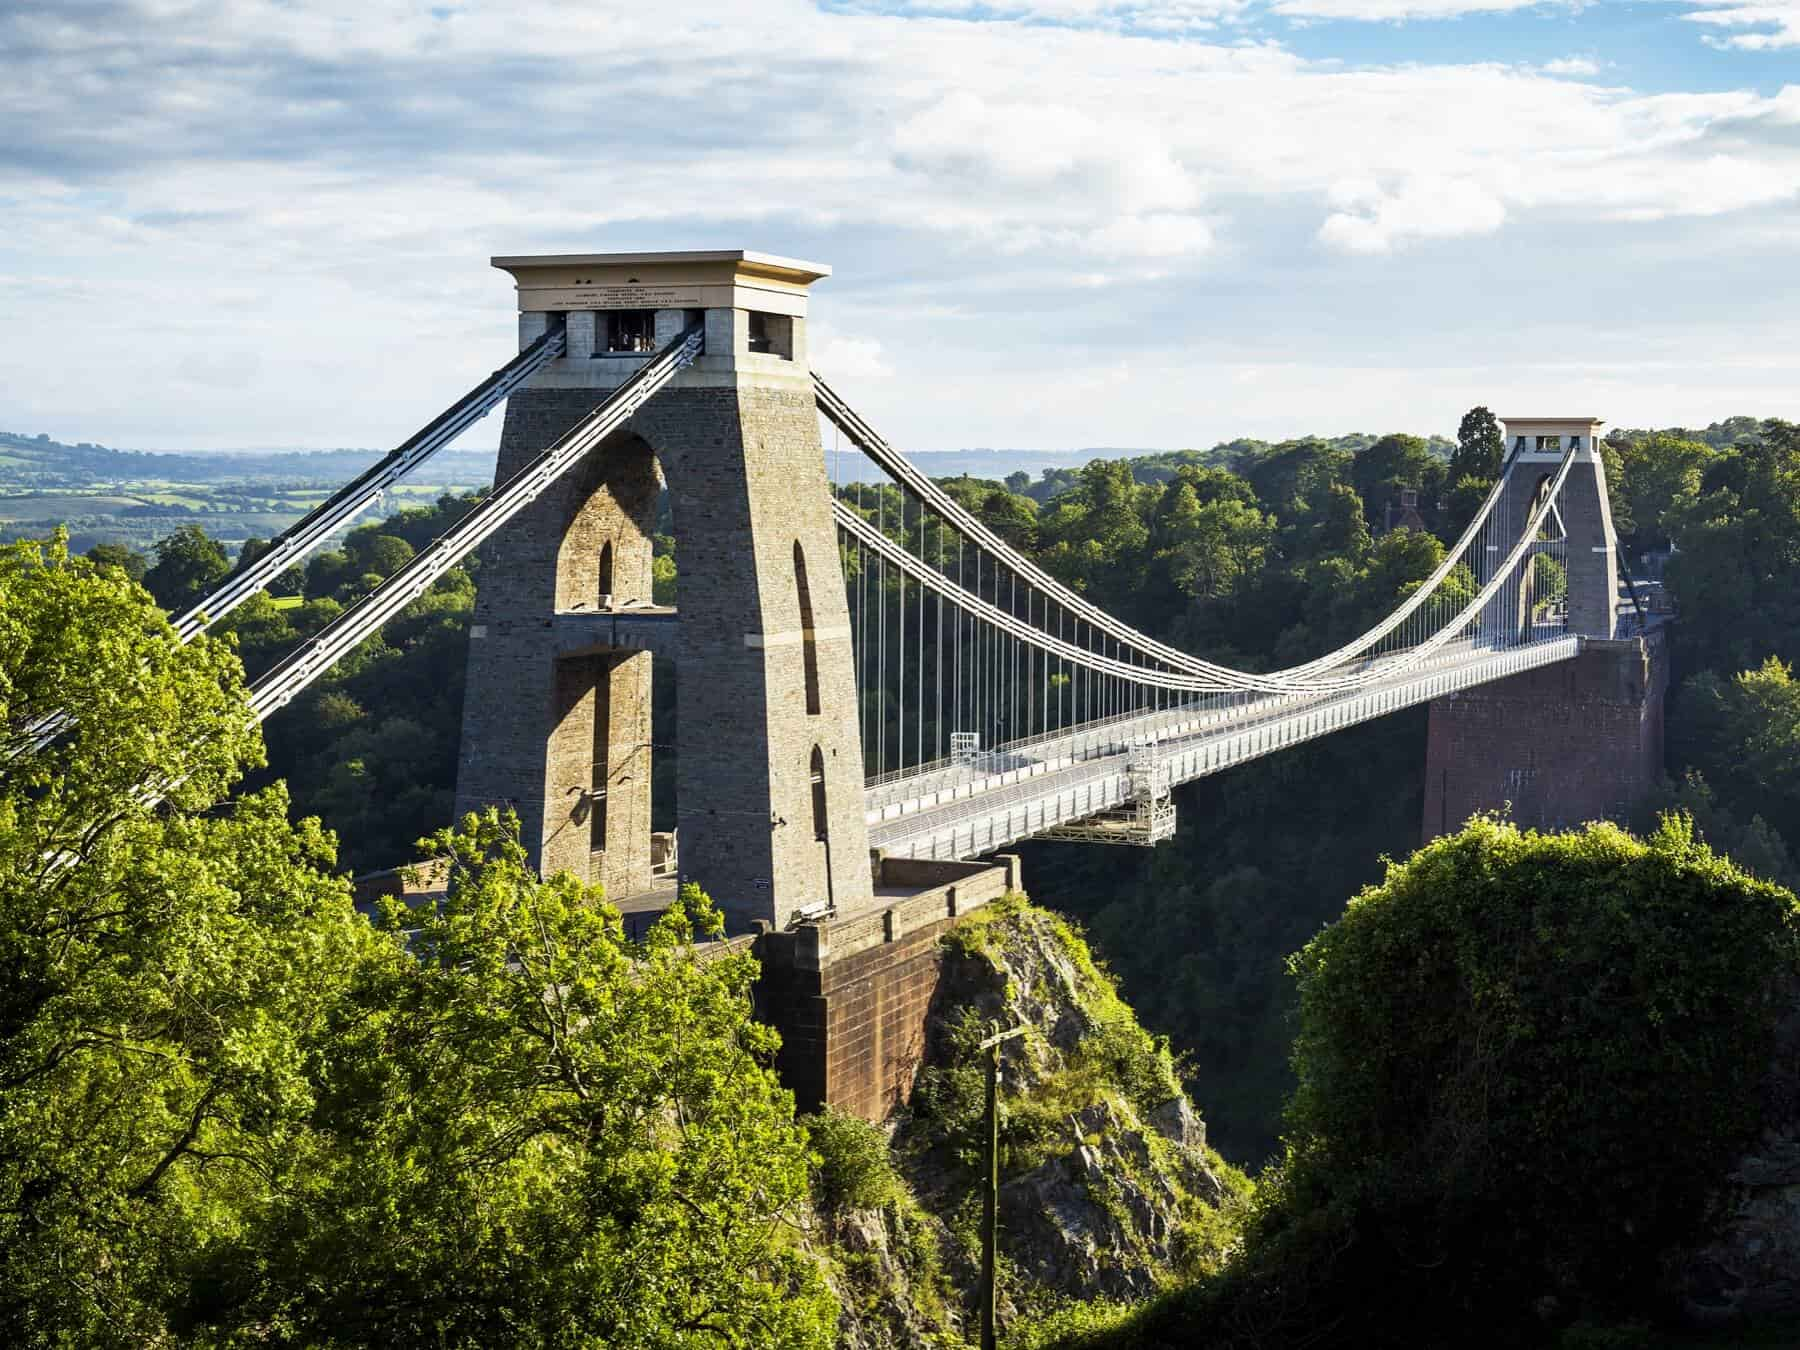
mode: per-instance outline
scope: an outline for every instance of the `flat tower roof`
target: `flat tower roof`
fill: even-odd
[[[1497,420],[1506,424],[1553,424],[1566,425],[1570,424],[1591,425],[1605,425],[1605,419],[1591,416],[1550,417],[1542,416],[1517,417],[1502,416]]]
[[[490,258],[491,266],[509,271],[543,267],[620,267],[723,263],[738,263],[740,270],[805,284],[831,275],[831,266],[750,250],[702,250],[698,251],[678,251],[496,256]]]

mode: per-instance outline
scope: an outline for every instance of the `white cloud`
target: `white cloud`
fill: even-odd
[[[1541,69],[1548,75],[1583,78],[1597,76],[1600,71],[1599,63],[1587,58],[1564,58],[1546,62]]]
[[[1800,46],[1800,4],[1793,0],[1780,0],[1776,3],[1745,4],[1730,0],[1683,0],[1696,8],[1682,17],[1691,22],[1729,30],[1749,29],[1754,31],[1742,32],[1734,31],[1714,40],[1714,44],[1753,51],[1766,51]]]
[[[1211,225],[1201,216],[1172,213],[1154,213],[1144,215],[1122,216],[1088,233],[1081,243],[1089,252],[1105,257],[1147,259],[1198,259],[1212,249],[1214,241]]]
[[[894,9],[910,15],[980,18],[986,20],[1020,20],[1117,28],[1127,26],[1141,30],[1168,33],[1204,32],[1239,17],[1252,9],[1252,0],[905,0]]]
[[[1384,253],[1413,240],[1446,239],[1496,232],[1505,221],[1507,212],[1503,202],[1474,182],[1462,179],[1412,177],[1390,192],[1361,181],[1336,185],[1330,195],[1334,204],[1344,208],[1331,213],[1320,228],[1318,237],[1329,246],[1348,253]]]
[[[1471,14],[1508,12],[1541,7],[1546,0],[1272,0],[1271,8],[1275,13],[1302,18],[1367,21],[1399,21],[1417,19],[1449,19]]]
[[[808,325],[807,340],[810,365],[822,372],[829,372],[833,377],[864,378],[885,378],[893,374],[893,369],[885,357],[882,343],[877,339],[844,334],[828,323],[813,321]]]

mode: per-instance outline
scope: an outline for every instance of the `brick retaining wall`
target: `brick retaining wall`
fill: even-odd
[[[1434,700],[1430,705],[1422,831],[1426,840],[1457,830],[1474,813],[1511,804],[1511,818],[1521,826],[1544,829],[1565,828],[1602,818],[1623,822],[1655,787],[1663,773],[1663,709],[1668,677],[1667,631],[1659,627],[1641,638],[1586,641],[1578,658]]]
[[[942,959],[938,940],[964,916],[1019,887],[1019,860],[1007,854],[997,864],[892,860],[883,863],[882,885],[921,886],[919,891],[880,910],[764,936],[757,947],[764,966],[758,992],[759,1015],[778,1029],[784,1041],[777,1064],[802,1113],[829,1105],[877,1121],[908,1100],[925,1045],[927,1017],[938,988]]]

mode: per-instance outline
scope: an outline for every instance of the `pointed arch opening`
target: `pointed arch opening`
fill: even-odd
[[[800,540],[794,542],[794,569],[799,611],[804,672],[806,710],[809,715],[818,715],[821,711],[821,704],[813,609],[804,552]]]
[[[828,842],[829,832],[824,761],[821,747],[816,745],[812,748],[809,769],[810,777],[814,839],[821,842]]]

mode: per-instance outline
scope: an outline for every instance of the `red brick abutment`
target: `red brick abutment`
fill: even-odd
[[[1664,705],[1668,679],[1668,629],[1664,625],[1632,639],[1584,640],[1579,657],[1434,700],[1430,705],[1423,807],[1423,840],[1456,831],[1475,813],[1509,807],[1509,818],[1522,827],[1559,830],[1602,818],[1624,823],[1655,789],[1664,773]]]

